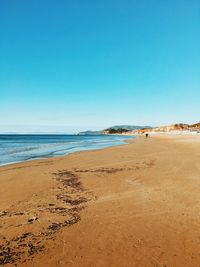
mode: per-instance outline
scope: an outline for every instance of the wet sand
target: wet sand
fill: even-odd
[[[87,266],[111,266],[166,267],[187,266],[196,267],[200,266],[200,136],[156,136],[148,139],[140,138],[134,140],[129,144],[95,151],[79,152],[68,156],[51,159],[38,160],[0,167],[0,265],[26,267]]]

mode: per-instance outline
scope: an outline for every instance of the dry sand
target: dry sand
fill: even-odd
[[[101,266],[126,267],[130,266],[147,267],[168,267],[185,266],[200,267],[200,137],[169,136],[165,137],[152,137],[148,139],[139,138],[127,145],[109,148],[102,150],[76,153],[69,156],[28,162],[1,167],[0,174],[0,265],[27,267],[39,267],[74,266],[78,267]]]

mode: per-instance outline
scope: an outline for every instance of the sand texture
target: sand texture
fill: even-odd
[[[200,267],[200,137],[181,136],[158,137],[140,138],[125,145],[94,151],[81,152],[63,157],[33,161],[0,167],[0,266],[41,267],[73,266],[80,267],[130,267],[186,267]]]

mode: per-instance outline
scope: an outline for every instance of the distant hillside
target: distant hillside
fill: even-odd
[[[160,127],[161,129],[164,128],[166,130],[172,130],[170,131],[177,130],[197,130],[195,129],[199,130],[200,128],[200,123],[190,124],[192,125],[183,123],[176,123],[178,124],[174,124],[169,126]]]
[[[195,128],[199,128],[200,130],[200,122],[193,124],[188,127],[194,128],[193,127]]]
[[[138,129],[138,134],[142,134],[146,132],[168,132],[183,131],[187,131],[191,132],[193,131],[198,133],[199,131],[200,133],[200,122],[193,124],[178,123],[171,125],[162,126],[153,128],[142,129]]]
[[[116,133],[118,132],[119,129],[119,132],[123,132],[123,131],[122,131],[123,129],[125,133],[127,131],[137,130],[140,129],[149,128],[153,128],[150,126],[144,126],[122,125],[115,125],[117,126],[113,126],[108,128],[101,131],[90,131],[92,130],[84,131],[77,134],[80,135],[100,135],[105,133],[105,132],[109,130],[110,133]],[[111,129],[111,132],[110,131]]]
[[[131,125],[133,126],[129,125],[116,125],[118,126],[114,126],[107,128],[110,129],[111,128],[115,130],[121,129],[130,130],[128,131],[134,130],[146,128],[153,128],[150,126],[139,126]]]
[[[116,125],[108,128],[101,131],[87,131],[79,133],[79,135],[92,135],[111,134],[121,134],[126,133],[130,131],[136,131],[135,133],[141,134],[147,132],[158,132],[185,131],[195,131],[200,132],[200,122],[193,124],[178,123],[171,125],[156,127],[146,126],[126,125]]]

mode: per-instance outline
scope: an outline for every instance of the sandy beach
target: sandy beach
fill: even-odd
[[[200,136],[155,136],[148,139],[140,138],[133,140],[128,144],[94,151],[80,152],[57,158],[32,161],[0,167],[0,266],[41,267],[71,266],[82,267],[109,267],[126,267],[130,266],[147,267],[179,267],[187,266],[196,267],[200,266]]]

